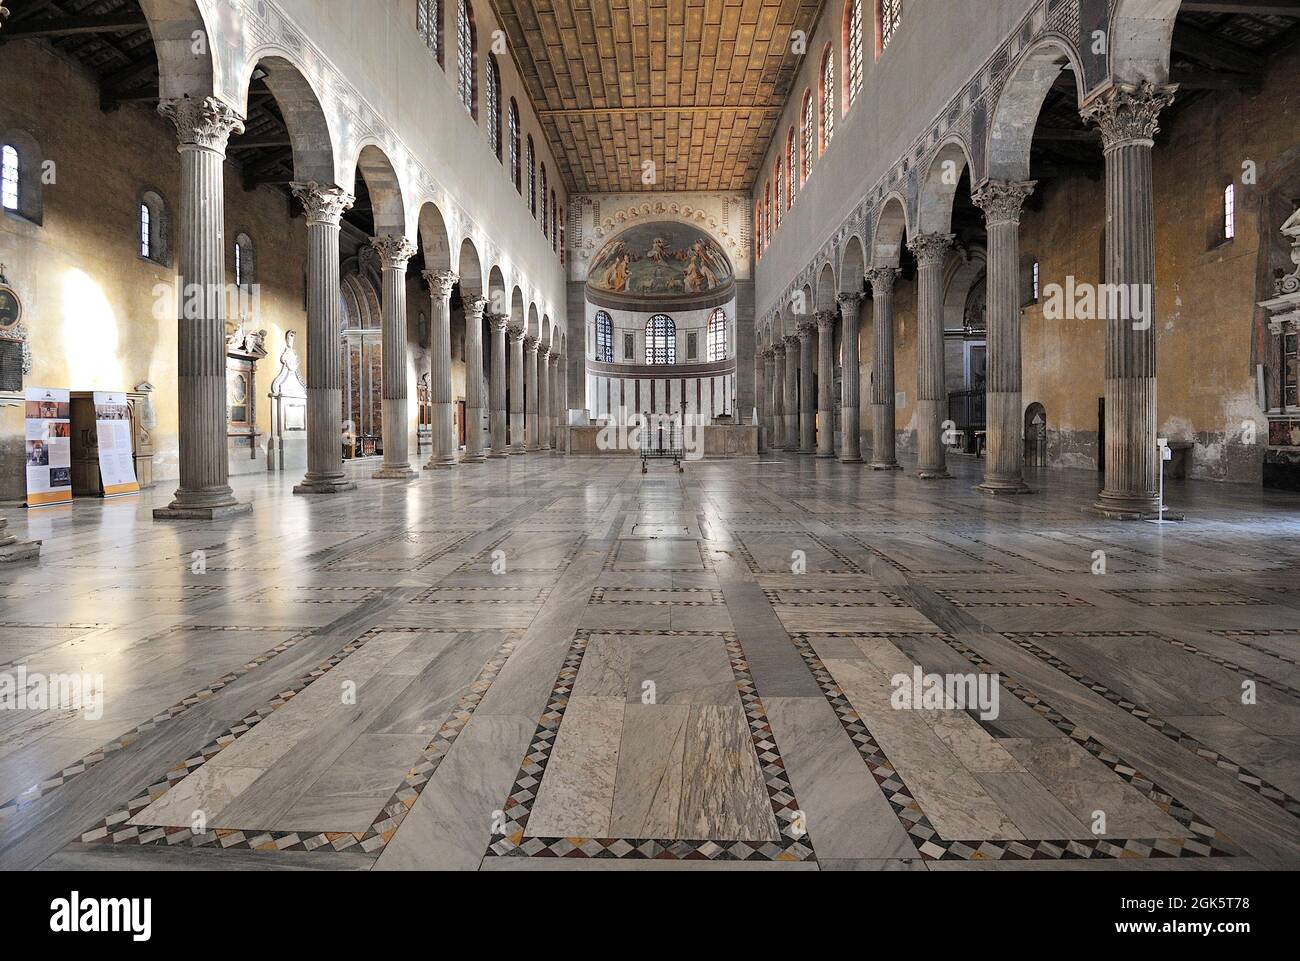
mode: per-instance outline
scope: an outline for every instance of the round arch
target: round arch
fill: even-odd
[[[891,193],[882,204],[873,232],[871,266],[878,267],[899,267],[901,260],[901,254],[905,238],[912,235],[905,202],[899,193]]]
[[[471,239],[467,237],[462,241],[459,252],[456,270],[459,280],[462,297],[481,293],[483,289],[483,278],[479,255],[475,246]]]
[[[865,271],[866,265],[864,246],[860,237],[855,234],[849,238],[841,258],[839,293],[861,293],[864,288]]]
[[[407,236],[405,206],[400,181],[390,160],[382,148],[373,143],[366,143],[358,152],[355,168],[363,178],[370,195],[376,236]]]
[[[212,56],[211,43],[202,45],[201,52],[195,53],[194,36],[212,37],[200,4],[194,0],[139,0],[139,6],[148,24],[159,65],[159,96],[161,102],[187,97],[201,99],[217,95],[223,89],[220,62]],[[247,116],[246,97],[241,116]]]
[[[420,208],[417,227],[420,246],[424,256],[426,270],[433,272],[444,272],[452,270],[449,236],[445,220],[437,205],[430,201],[424,203]]]
[[[964,172],[974,170],[968,149],[963,141],[955,137],[947,140],[934,155],[921,181],[917,219],[919,234],[948,233],[951,229],[953,207],[956,193]]]
[[[1131,83],[1151,82],[1162,84],[1169,81],[1171,51],[1175,22],[1183,0],[1116,0],[1113,6],[1109,36],[1110,74],[1114,80]]]
[[[1062,38],[1050,36],[1038,41],[1023,53],[1011,71],[1011,76],[998,99],[989,128],[987,177],[994,180],[1024,181],[1030,179],[1030,154],[1034,133],[1044,101],[1063,70],[1071,69],[1075,78],[1077,104],[1081,106],[1083,98],[1082,83],[1083,74],[1075,50]]]
[[[334,135],[322,106],[322,100],[303,72],[283,53],[273,50],[264,50],[252,58],[241,83],[241,114],[246,116],[250,85],[257,71],[262,71],[268,88],[279,107],[288,131],[293,157],[294,177],[296,181],[333,185],[352,181],[352,169],[341,175],[338,169]]]

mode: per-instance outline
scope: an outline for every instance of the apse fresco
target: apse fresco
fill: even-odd
[[[715,241],[700,231],[686,225],[667,222],[641,225],[629,229],[605,245],[593,260],[588,276],[588,286],[597,291],[635,296],[642,295],[655,297],[705,295],[730,289],[734,279],[730,262]]]

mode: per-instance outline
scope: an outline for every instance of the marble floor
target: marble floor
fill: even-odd
[[[412,482],[371,480],[372,464],[352,465],[360,489],[331,497],[292,496],[292,479],[260,476],[233,482],[254,513],[221,523],[154,522],[149,514],[171,491],[8,516],[16,534],[44,540],[40,563],[0,569],[0,811],[0,868],[11,869],[877,869],[925,870],[1298,868],[1300,851],[1300,496],[1191,481],[1168,492],[1184,523],[1115,523],[1087,514],[1097,478],[1077,471],[1031,475],[1035,495],[991,500],[973,491],[981,464],[960,460],[942,483],[788,454],[670,466],[540,453],[426,474]],[[955,701],[922,697],[930,678],[949,684]],[[83,679],[97,697],[70,699],[68,679]]]

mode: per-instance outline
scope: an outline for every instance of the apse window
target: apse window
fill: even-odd
[[[13,211],[17,211],[19,207],[19,160],[17,150],[12,146],[6,143],[0,150],[0,168],[2,168],[2,189],[0,195],[4,209]]]
[[[1224,190],[1224,210],[1223,231],[1224,241],[1234,240],[1236,231],[1235,218],[1235,184],[1229,183]]]
[[[727,359],[728,325],[726,313],[722,308],[718,308],[710,315],[707,332],[707,361],[711,363],[724,361]]]
[[[612,321],[610,315],[603,311],[599,311],[596,315],[596,358],[597,362],[613,363],[613,340]]]
[[[168,263],[165,245],[165,226],[166,220],[165,207],[161,195],[149,189],[141,195],[138,207],[138,248],[140,257],[164,266]]]
[[[668,315],[658,314],[650,318],[646,326],[646,363],[652,365],[675,365],[675,355],[676,337],[674,321]]]

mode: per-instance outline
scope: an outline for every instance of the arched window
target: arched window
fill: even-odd
[[[526,142],[527,197],[528,206],[531,213],[536,219],[537,213],[536,174],[535,152],[532,137],[528,134]]]
[[[812,90],[807,90],[804,95],[802,107],[802,158],[801,183],[805,183],[810,175],[812,166],[816,126]]]
[[[441,0],[417,0],[416,11],[416,22],[417,32],[426,45],[434,54],[439,65],[443,64],[443,52],[441,40]]]
[[[612,320],[609,314],[604,311],[598,311],[596,315],[596,358],[597,362],[613,363],[613,337]]]
[[[852,107],[862,86],[863,80],[862,0],[847,0],[845,8],[845,22],[843,34],[843,40],[845,51],[845,87],[844,110],[845,114]]]
[[[540,219],[541,227],[544,237],[549,237],[548,192],[548,179],[545,164],[543,161],[540,166]]]
[[[765,240],[763,226],[763,212],[761,198],[755,197],[755,252],[756,260],[761,254],[765,245]]]
[[[0,208],[37,224],[42,223],[42,179],[39,168],[41,151],[35,140],[23,130],[0,131]]]
[[[896,33],[901,23],[901,16],[902,0],[876,0],[876,54],[877,58],[884,52]]]
[[[500,104],[501,91],[499,67],[495,55],[489,52],[485,62],[485,90],[489,144],[498,161],[502,160],[502,146]]]
[[[550,196],[551,218],[551,238],[553,251],[558,251],[559,247],[559,217],[555,191],[552,189]]]
[[[11,144],[4,144],[0,149],[0,198],[4,209],[15,211],[19,210],[19,158],[16,150]]]
[[[250,286],[256,282],[256,258],[254,248],[250,237],[242,232],[236,235],[233,250],[233,272],[234,282],[237,286],[246,287]]]
[[[561,210],[559,214],[559,244],[560,264],[564,265],[566,257],[565,234],[566,228],[564,212]]]
[[[821,139],[819,147],[819,157],[831,143],[834,131],[834,50],[832,45],[828,43],[825,48],[822,62],[820,95],[821,105]]]
[[[707,361],[711,363],[725,361],[728,353],[728,341],[727,318],[725,311],[721,308],[717,308],[709,317],[707,331]]]
[[[646,325],[646,363],[652,365],[675,365],[675,324],[671,317],[663,314],[656,314],[650,318]]]
[[[798,154],[795,130],[792,126],[788,133],[787,142],[787,154],[786,161],[788,182],[787,187],[787,209],[792,208],[797,192],[798,170]]]
[[[774,175],[775,189],[775,225],[778,230],[782,221],[783,198],[784,193],[783,180],[783,172],[782,159],[778,155],[775,165]]]
[[[764,193],[764,232],[768,246],[771,243],[772,229],[771,181],[765,184]]]
[[[457,24],[458,72],[458,92],[462,102],[470,113],[477,119],[476,87],[476,54],[477,50],[476,31],[472,8],[468,0],[459,0]]]
[[[1229,183],[1224,190],[1224,225],[1223,234],[1225,241],[1234,239],[1236,231],[1235,224],[1235,183]]]
[[[159,193],[150,189],[141,193],[138,205],[138,250],[141,257],[164,266],[168,265],[167,236],[167,214],[165,202]]]
[[[508,115],[508,128],[510,151],[510,163],[512,179],[517,191],[522,194],[520,139],[520,129],[517,103],[513,97],[510,101]]]

